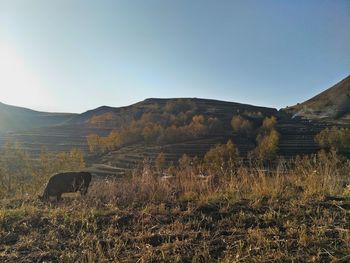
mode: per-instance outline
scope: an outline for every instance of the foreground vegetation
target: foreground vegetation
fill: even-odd
[[[32,196],[19,196],[2,200],[0,208],[0,262],[274,262],[348,262],[350,258],[350,212],[349,163],[332,152],[299,158],[289,161],[279,160],[270,171],[259,163],[249,162],[244,164],[238,160],[233,144],[229,143],[217,148],[217,154],[208,154],[206,163],[183,156],[178,167],[160,170],[146,164],[127,178],[95,180],[86,197],[66,196],[63,202],[46,204],[38,201]],[[159,173],[168,175],[159,177]]]
[[[77,171],[81,170],[85,167],[85,163],[82,152],[78,149],[73,149],[68,152],[61,152],[57,153],[47,152],[43,147],[42,149],[39,158],[35,159],[31,155],[26,152],[20,144],[12,142],[7,142],[0,153],[0,198],[5,198],[19,196],[35,196],[40,191],[42,191],[44,186],[51,175],[57,172],[64,171]]]

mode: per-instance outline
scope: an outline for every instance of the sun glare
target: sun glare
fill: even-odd
[[[11,46],[6,44],[0,40],[0,101],[4,103],[20,106],[42,108],[48,101],[49,97],[40,80],[30,69],[23,60]]]

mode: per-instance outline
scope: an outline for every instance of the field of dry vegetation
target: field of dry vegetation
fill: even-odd
[[[325,152],[288,161],[278,160],[268,168],[260,162],[241,162],[235,152],[234,145],[228,144],[217,147],[207,154],[203,161],[183,155],[178,166],[161,170],[161,164],[156,168],[146,164],[128,177],[109,179],[94,179],[86,197],[73,194],[66,195],[62,202],[42,203],[34,197],[43,189],[42,180],[37,181],[29,193],[23,189],[13,194],[3,192],[0,207],[0,262],[7,262],[350,262],[350,191],[349,182],[350,163],[333,152]],[[22,160],[33,171],[42,174],[48,173],[60,167],[58,162],[54,168],[45,158],[58,159],[58,157],[42,153],[41,160],[33,166]],[[60,155],[62,166],[69,158],[76,161],[69,164],[69,169],[81,169],[84,164],[77,151]],[[6,168],[12,169],[3,158],[1,173],[3,177]],[[19,189],[20,183],[12,182],[10,190]],[[15,152],[9,148],[9,159]],[[7,181],[1,180],[4,189]]]

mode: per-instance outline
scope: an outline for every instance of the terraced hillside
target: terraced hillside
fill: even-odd
[[[145,160],[149,160],[152,164],[160,152],[163,153],[168,164],[176,164],[181,156],[184,154],[194,157],[194,156],[203,157],[206,152],[212,147],[220,143],[225,143],[229,140],[233,141],[239,150],[242,157],[246,156],[249,151],[253,150],[255,146],[254,141],[250,140],[232,132],[226,134],[222,134],[215,137],[211,137],[178,143],[168,144],[160,146],[155,146],[144,144],[137,144],[125,147],[108,153],[90,161],[97,162],[119,168],[114,173],[120,175],[124,174],[141,164]],[[279,155],[289,158],[298,155],[315,153],[319,150],[319,146],[315,143],[314,138],[316,134],[330,125],[325,123],[315,122],[310,122],[307,120],[297,119],[279,118],[278,121],[277,129],[280,134]]]
[[[254,148],[254,144],[250,141],[245,139],[239,139],[237,135],[223,135],[216,137],[204,138],[196,140],[169,144],[158,146],[153,146],[144,144],[140,144],[124,147],[118,150],[110,152],[97,158],[98,159],[92,158],[90,162],[97,162],[109,165],[109,166],[116,167],[115,174],[118,175],[124,175],[140,165],[145,161],[146,161],[153,165],[155,160],[160,153],[163,153],[167,164],[177,164],[179,159],[184,154],[192,157],[196,156],[200,158],[204,156],[207,151],[214,146],[221,143],[225,143],[230,139],[235,142],[236,145],[239,150],[240,154],[245,155]]]
[[[159,153],[164,153],[167,164],[176,164],[179,158],[184,154],[201,157],[214,145],[232,140],[243,157],[256,146],[254,137],[247,137],[233,132],[231,125],[232,116],[237,115],[245,116],[258,128],[266,116],[275,116],[277,120],[277,129],[280,135],[279,154],[288,158],[296,155],[314,153],[319,150],[314,140],[314,136],[325,128],[338,124],[316,120],[311,120],[300,117],[295,117],[288,111],[284,110],[278,111],[272,108],[259,107],[243,104],[213,100],[192,98],[193,99],[185,99],[190,106],[184,113],[177,106],[178,99],[149,99],[126,107],[116,108],[104,106],[78,115],[57,115],[48,115],[54,119],[35,127],[13,129],[13,131],[0,133],[0,146],[9,140],[18,141],[34,157],[38,156],[43,146],[49,151],[69,151],[73,146],[80,149],[86,154],[88,165],[100,164],[115,167],[111,173],[120,175],[126,173],[146,160],[153,162]],[[103,154],[89,154],[87,139],[88,134],[96,134],[100,136],[106,136],[113,130],[121,130],[134,122],[142,119],[145,114],[159,116],[169,110],[173,115],[190,113],[190,117],[199,114],[207,118],[214,118],[219,121],[222,128],[213,133],[194,138],[152,143],[144,141],[139,141],[127,144]],[[64,122],[57,123],[58,119]],[[168,105],[172,105],[170,111]],[[43,112],[38,115],[43,116]]]
[[[286,157],[292,157],[298,155],[309,154],[317,152],[319,150],[319,146],[315,143],[314,139],[315,135],[330,125],[319,122],[310,122],[309,120],[285,118],[279,118],[278,121],[277,129],[280,134],[279,149],[279,155]]]
[[[51,151],[57,151],[68,150],[73,147],[78,147],[86,153],[88,153],[88,149],[86,136],[93,133],[103,136],[107,135],[112,129],[120,129],[129,123],[140,118],[145,113],[162,113],[167,102],[172,101],[176,101],[176,99],[149,99],[126,107],[114,108],[105,106],[84,113],[79,115],[75,115],[61,124],[47,125],[43,127],[24,129],[15,129],[14,131],[0,134],[0,146],[9,139],[20,142],[23,147],[31,153],[35,155],[39,153],[42,146]],[[236,103],[212,100],[200,99],[190,99],[194,104],[196,113],[201,114],[207,117],[214,117],[219,119],[224,127],[224,134],[217,134],[212,138],[203,138],[203,141],[209,141],[209,143],[203,144],[189,141],[175,144],[180,150],[173,155],[177,157],[181,154],[186,152],[190,154],[203,155],[203,151],[216,144],[225,141],[231,134],[231,129],[230,122],[233,115],[245,112],[259,112],[264,116],[268,116],[276,114],[276,110],[271,108],[259,107]],[[102,125],[94,125],[90,123],[91,118],[95,116],[100,116],[106,113],[112,113],[112,119]],[[140,147],[138,145],[131,145],[120,150],[122,155],[125,150]],[[149,147],[152,148],[162,148],[167,149],[170,147],[166,145],[158,146]],[[246,153],[246,149],[245,143],[242,143],[241,151]],[[193,149],[189,148],[191,144],[195,145]],[[141,145],[141,149],[149,149]],[[176,157],[168,158],[174,160]],[[261,118],[256,121],[261,121]]]
[[[101,135],[107,134],[112,130],[84,126],[72,125],[58,125],[56,126],[51,126],[34,129],[22,130],[0,134],[0,146],[2,146],[8,141],[13,141],[17,142],[29,153],[34,156],[38,156],[42,147],[49,151],[57,152],[62,151],[67,151],[74,147],[78,148],[88,154],[88,148],[86,140],[86,136],[91,133],[97,133]]]
[[[93,156],[87,160],[91,163],[100,163],[112,166],[117,168],[116,174],[124,174],[141,164],[145,160],[149,160],[152,164],[160,152],[165,155],[167,164],[177,164],[180,157],[184,154],[194,157],[194,156],[203,157],[206,152],[215,145],[226,142],[231,139],[237,146],[241,155],[244,156],[255,147],[254,140],[233,133],[230,123],[233,115],[243,114],[250,115],[250,119],[259,126],[265,116],[277,115],[277,110],[274,109],[221,101],[198,99],[190,99],[196,114],[200,114],[207,118],[217,118],[223,127],[223,129],[213,134],[194,139],[184,139],[180,141],[172,141],[164,143],[151,143],[141,142],[119,148],[106,154],[99,156]],[[165,111],[169,102],[176,102],[176,99],[148,99],[135,105],[132,109],[126,108],[119,110],[130,116],[133,111],[134,118],[142,112],[147,113],[157,114]],[[119,120],[116,115],[115,120]]]

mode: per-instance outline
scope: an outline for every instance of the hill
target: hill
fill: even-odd
[[[201,114],[208,116],[222,118],[232,117],[232,113],[254,112],[258,112],[269,115],[276,113],[276,109],[232,102],[222,101],[209,99],[191,98],[169,98],[165,99],[157,98],[148,98],[143,101],[124,107],[114,107],[104,106],[91,110],[85,112],[70,119],[67,123],[72,125],[83,124],[90,126],[111,127],[116,128],[121,127],[129,123],[133,120],[137,120],[141,118],[143,114],[148,113],[155,114],[159,114],[165,111],[175,114],[188,111],[193,111],[197,114]]]
[[[51,113],[35,111],[30,109],[8,105],[0,102],[0,132],[6,132],[18,130],[26,130],[34,128],[56,125],[61,124],[74,116],[76,114],[66,113]]]
[[[137,149],[137,159],[143,159],[147,154],[152,153],[156,155],[159,151],[151,151],[150,148],[162,150],[164,147],[172,152],[172,158],[177,160],[178,155],[186,152],[200,156],[204,154],[209,148],[230,138],[232,134],[231,121],[233,115],[239,114],[248,116],[253,122],[260,123],[265,116],[277,115],[277,110],[272,108],[261,107],[237,103],[206,99],[190,98],[176,99],[164,99],[150,98],[132,105],[117,108],[104,106],[79,114],[70,116],[59,124],[52,122],[53,125],[40,126],[36,125],[27,126],[27,129],[17,130],[3,134],[0,138],[0,144],[10,138],[20,142],[24,148],[35,155],[39,153],[41,146],[45,146],[50,151],[56,151],[67,150],[73,147],[77,147],[87,153],[88,152],[86,138],[90,134],[96,134],[100,136],[106,136],[113,130],[119,131],[124,129],[137,122],[159,122],[165,127],[186,125],[192,120],[193,116],[200,115],[208,122],[209,118],[212,124],[219,124],[220,128],[215,132],[201,136],[195,139],[185,138],[169,139],[165,142],[153,143],[144,143],[135,141],[116,151],[112,151],[108,156],[103,158],[108,164],[111,158],[115,160],[119,158],[122,152],[126,151],[128,156],[134,154],[134,150],[129,152],[128,149]],[[242,146],[240,150],[245,153],[251,145],[251,142],[242,142],[245,140],[235,139],[238,144]],[[48,114],[49,117],[53,115]]]
[[[170,164],[175,163],[184,154],[201,157],[211,148],[217,144],[232,140],[237,147],[241,156],[245,157],[256,145],[256,133],[265,117],[274,116],[278,119],[276,128],[280,135],[278,154],[288,158],[296,155],[314,153],[320,150],[314,140],[314,136],[325,128],[334,125],[337,120],[333,115],[328,115],[327,122],[319,121],[323,108],[330,112],[338,111],[335,117],[345,119],[347,112],[347,95],[342,94],[349,88],[349,77],[325,92],[302,104],[278,111],[274,108],[270,108],[217,100],[194,98],[172,98],[166,99],[152,98],[124,107],[114,107],[104,106],[78,114],[60,114],[39,112],[1,104],[0,111],[3,132],[0,136],[0,145],[9,139],[20,142],[22,146],[35,157],[39,155],[42,145],[49,151],[67,151],[74,147],[78,148],[86,154],[88,165],[101,164],[116,167],[119,172],[123,174],[136,166],[146,158],[153,162],[159,153],[164,153],[166,162]],[[234,115],[239,115],[251,123],[255,131],[249,136],[240,134],[232,129],[231,120]],[[90,134],[98,135],[103,142],[111,142],[102,153],[90,153],[87,139]],[[303,114],[306,107],[313,107],[314,120],[307,119],[310,115]],[[328,108],[319,106],[325,101],[331,101],[333,106]]]
[[[339,119],[349,119],[350,115],[350,75],[344,79],[330,88],[310,99],[304,102],[288,108],[284,109],[287,112],[294,114],[294,116],[300,116],[311,119],[326,119],[330,120]]]

